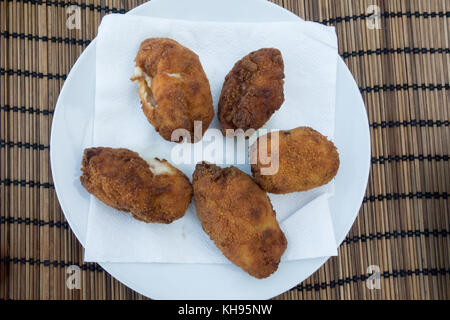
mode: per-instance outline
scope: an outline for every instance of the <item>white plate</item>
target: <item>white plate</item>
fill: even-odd
[[[324,263],[328,258],[313,259],[281,263],[277,272],[267,279],[259,280],[249,277],[243,272],[238,272],[234,266],[221,264],[101,263],[102,267],[114,277],[132,289],[146,296],[157,299],[268,299],[290,289],[308,277]],[[73,67],[61,91],[54,115],[51,136],[51,166],[57,195],[63,211],[68,222],[81,244],[85,244],[89,203],[89,195],[73,177],[80,175],[80,170],[83,141],[91,137],[95,91],[95,39],[81,55]],[[359,90],[344,62],[340,59],[338,63],[337,84],[335,142],[340,153],[341,164],[336,180],[334,197],[330,199],[330,206],[336,238],[339,243],[344,239],[355,219],[359,210],[366,187],[370,165],[370,140],[367,116]],[[199,0],[180,1],[174,0],[153,0],[132,10],[127,14],[190,20],[225,21],[294,21],[300,18],[277,5],[261,0],[229,0],[225,1]]]

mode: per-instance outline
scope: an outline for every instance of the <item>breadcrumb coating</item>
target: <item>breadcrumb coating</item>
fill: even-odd
[[[266,278],[277,270],[281,257],[287,246],[287,241],[277,222],[275,212],[267,195],[249,176],[235,167],[231,167],[223,169],[215,165],[204,162],[197,164],[193,177],[194,199],[198,217],[202,224],[203,229],[227,258],[233,263],[251,275],[257,278]]]
[[[264,48],[256,51],[252,52],[237,62],[225,78],[218,106],[218,114],[222,132],[226,136],[226,129],[242,129],[245,131],[249,129],[258,129],[264,125],[270,118],[275,111],[279,109],[284,101],[284,94],[283,90],[284,80],[284,64],[281,53],[278,49],[270,48]]]
[[[171,39],[165,38],[151,38],[143,41],[135,59],[136,66],[135,74],[130,80],[138,82],[139,92],[143,111],[148,120],[165,140],[171,141],[173,131],[177,129],[186,129],[190,134],[191,142],[199,141],[209,126],[214,115],[211,92],[209,83],[198,56],[194,52]],[[194,137],[194,121],[200,121],[202,125],[201,137]],[[181,138],[174,142],[182,142]]]
[[[261,169],[270,165],[263,165],[258,157],[260,146],[257,144],[261,137],[250,147],[249,155],[252,163],[251,168],[255,181],[266,191],[271,193],[282,194],[294,192],[305,191],[318,187],[328,183],[336,176],[340,164],[339,155],[336,148],[332,142],[318,132],[308,127],[299,127],[294,129],[281,131],[279,132],[278,157],[279,161],[278,172],[272,175],[265,175],[261,174]],[[270,157],[272,153],[271,132],[267,136],[267,157]]]
[[[152,159],[150,165],[135,152],[127,149],[118,149],[98,147],[85,149],[82,164],[80,181],[87,191],[109,206],[121,211],[130,212],[136,219],[147,222],[170,223],[184,216],[186,210],[191,200],[193,191],[189,180],[181,171],[169,164],[166,160]]]

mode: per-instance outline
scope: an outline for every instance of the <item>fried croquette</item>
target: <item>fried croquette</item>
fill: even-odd
[[[291,130],[281,131],[277,132],[279,137],[278,151],[273,151],[278,153],[278,170],[275,174],[263,175],[261,169],[268,166],[268,164],[263,165],[258,157],[261,137],[255,143],[251,145],[249,152],[252,172],[255,180],[265,191],[277,194],[282,194],[309,190],[326,184],[332,180],[337,173],[340,164],[339,155],[336,148],[332,142],[318,132],[308,127],[299,127]],[[271,157],[272,151],[272,145],[271,140],[273,135],[270,132],[267,136],[266,151],[267,149],[267,157]]]
[[[165,160],[160,160],[156,158],[146,161],[137,153],[127,149],[118,149],[99,147],[85,149],[82,161],[82,174],[80,178],[82,184],[86,190],[108,205],[120,211],[130,212],[134,218],[145,222],[170,223],[184,216],[186,210],[191,200],[193,191],[188,178],[180,171]]]
[[[223,135],[226,135],[226,129],[242,129],[246,131],[249,129],[258,129],[264,125],[270,118],[275,111],[279,109],[284,101],[283,85],[284,83],[284,64],[281,53],[278,49],[270,48],[265,48],[252,52],[237,62],[225,78],[218,106],[218,115]]]
[[[271,203],[265,192],[254,182],[252,178],[235,167],[231,167],[223,169],[215,165],[204,162],[197,164],[193,177],[194,199],[198,217],[202,224],[203,229],[215,244],[230,261],[251,275],[257,278],[266,278],[276,271],[281,257],[287,246],[287,241],[284,234],[279,226]]]
[[[214,113],[209,82],[203,69],[198,56],[192,51],[172,39],[164,38],[151,38],[143,41],[135,59],[135,73],[131,80],[137,82],[143,111],[148,120],[165,140],[172,141],[172,133],[177,129],[184,129],[188,131],[192,142],[198,142],[211,123]],[[202,129],[201,136],[194,138],[194,121],[201,121]],[[182,137],[174,137],[174,142],[182,142]]]

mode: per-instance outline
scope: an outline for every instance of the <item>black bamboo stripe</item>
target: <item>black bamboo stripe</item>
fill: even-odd
[[[446,162],[450,160],[448,155],[424,155],[420,154],[418,155],[393,155],[374,157],[371,158],[371,164],[382,164],[396,162],[402,162],[409,161],[411,162],[416,160],[421,161],[434,161],[438,162],[442,161]],[[44,150],[50,148],[50,146],[36,143],[30,144],[32,143],[17,142],[7,141],[0,139],[0,148],[4,148],[6,147],[13,148],[13,147],[29,149],[38,150]]]
[[[25,264],[49,267],[56,267],[65,268],[74,265],[78,266],[82,270],[87,271],[85,270],[103,272],[104,270],[98,264],[92,263],[84,263],[82,264],[70,261],[44,260],[28,258],[4,257],[0,259],[1,263]],[[381,277],[385,278],[403,278],[414,275],[433,276],[445,275],[450,273],[450,269],[440,268],[441,269],[433,268],[424,268],[426,269],[404,270],[404,269],[389,271],[385,271],[380,274]],[[306,291],[319,290],[328,288],[333,288],[347,284],[368,280],[369,275],[356,275],[354,276],[345,278],[319,284],[305,284],[307,285],[300,284],[292,289],[294,289],[301,291]]]
[[[33,187],[49,189],[50,188],[54,188],[54,184],[50,183],[44,183],[33,181],[21,180],[11,179],[5,178],[7,179],[0,180],[0,185],[4,185],[8,187],[11,186],[18,186],[27,187],[25,186]]]
[[[391,48],[381,48],[365,50],[357,50],[349,52],[344,52],[340,55],[345,59],[352,57],[361,57],[367,55],[378,55],[399,54],[403,53],[408,54],[444,54],[442,53],[449,54],[450,52],[450,48],[430,48],[406,47],[404,48],[399,48],[395,49]],[[56,43],[61,43],[75,45],[86,46],[90,44],[92,40],[89,39],[87,40],[65,37],[47,36],[41,36],[17,32],[1,31],[0,36],[5,38],[22,39]]]
[[[375,240],[404,238],[419,237],[423,236],[427,237],[440,237],[438,236],[446,237],[450,234],[446,229],[440,230],[435,229],[433,230],[425,229],[423,230],[404,230],[398,231],[396,230],[382,233],[378,232],[374,234],[370,233],[350,237],[346,237],[341,244],[341,245],[361,242],[365,242]],[[38,226],[48,226],[52,227],[68,229],[70,227],[66,221],[48,221],[37,219],[25,218],[17,217],[10,217],[0,216],[0,224],[20,224]]]
[[[450,89],[450,85],[448,84],[409,84],[404,84],[402,85],[399,84],[395,85],[379,85],[363,87],[359,88],[362,93],[378,92],[383,91],[402,91],[411,89],[416,91],[420,89],[423,90],[429,90],[431,91],[438,90],[438,91]],[[66,80],[67,76],[66,74],[54,74],[50,73],[46,74],[39,72],[34,72],[26,70],[16,70],[0,68],[0,75],[10,75],[8,76],[16,75],[21,76],[38,78],[59,79]]]
[[[369,275],[356,275],[354,276],[345,278],[337,280],[333,280],[329,282],[318,283],[312,284],[300,284],[293,288],[299,291],[319,291],[328,288],[332,289],[336,287],[344,286],[345,284],[356,283],[362,281],[366,281],[369,277]],[[441,269],[433,268],[427,268],[423,269],[406,270],[402,269],[390,271],[385,271],[380,274],[380,277],[387,279],[390,278],[403,278],[415,275],[418,276],[422,275],[425,276],[437,276],[441,275],[444,276],[450,273],[450,269],[440,268]]]
[[[363,203],[387,200],[388,201],[393,200],[408,199],[412,199],[416,198],[421,199],[447,199],[448,197],[447,191],[443,193],[433,192],[419,192],[413,193],[411,192],[407,194],[405,193],[392,193],[376,195],[371,195],[363,197]],[[0,181],[0,185],[11,186],[18,186],[27,187],[25,186],[33,187],[54,188],[54,184],[37,182],[33,181],[19,180],[4,179]]]
[[[10,111],[14,112],[25,113],[29,113],[34,114],[32,113],[47,115],[53,114],[55,112],[52,110],[44,110],[37,108],[28,107],[28,108],[24,106],[16,106],[4,105],[0,105],[0,110],[2,110],[6,112],[10,112]]]
[[[82,270],[86,270],[93,271],[102,272],[104,271],[98,264],[94,263],[85,263],[81,264],[76,262],[69,261],[45,260],[30,258],[20,258],[2,257],[0,260],[1,263],[26,264],[40,266],[50,267],[50,266],[63,268],[75,265],[79,267]]]
[[[341,245],[375,240],[405,238],[417,238],[422,236],[429,237],[446,237],[450,234],[446,229],[440,230],[435,229],[433,230],[426,229],[422,230],[403,230],[399,231],[397,230],[381,233],[381,232],[358,235],[351,237],[347,237],[342,241]],[[49,226],[51,227],[69,229],[69,224],[65,221],[46,221],[38,219],[8,217],[0,216],[0,224],[20,224],[38,226]]]
[[[393,155],[374,157],[371,158],[371,164],[382,164],[395,162],[416,161],[414,160],[423,161],[438,161],[436,162],[445,161],[449,161],[449,155],[424,155],[421,154],[417,155]],[[38,150],[42,150],[49,149],[50,146],[42,144],[6,141],[0,138],[0,148],[4,148],[6,147],[13,148],[13,147],[29,149]]]
[[[416,12],[407,11],[405,12],[383,12],[378,15],[382,18],[399,18],[403,17],[412,18],[420,18],[422,17],[426,19],[429,18],[434,18],[438,17],[441,18],[446,17],[450,17],[450,11],[442,12],[423,12],[415,11]],[[360,20],[364,20],[375,15],[372,14],[360,14],[358,15],[346,16],[342,17],[338,17],[327,19],[320,21],[315,21],[324,24],[333,24]]]
[[[414,193],[410,192],[411,193],[390,193],[377,195],[373,195],[367,196],[363,198],[363,203],[379,201],[387,200],[387,201],[391,200],[410,199],[415,199],[413,198],[422,199],[447,199],[448,197],[447,192],[440,193],[438,192],[418,192]]]
[[[89,4],[68,1],[68,2],[63,1],[39,0],[15,0],[17,2],[27,3],[37,5],[41,5],[63,7],[67,7],[72,5],[76,5],[83,9],[88,9],[92,11],[96,11],[110,13],[126,13],[127,9],[120,9],[112,7]],[[398,18],[402,17],[413,18],[422,18],[450,17],[450,12],[431,12],[407,11],[405,12],[384,12],[380,13],[380,18]],[[358,15],[337,17],[321,20],[323,21],[315,21],[324,24],[333,24],[360,20],[364,20],[373,16],[373,14],[366,14],[362,13]],[[3,1],[12,2],[13,0],[0,0]]]
[[[27,225],[40,226],[38,227],[45,226],[68,229],[69,227],[68,223],[64,221],[46,221],[34,218],[35,219],[28,218],[14,217],[10,217],[0,216],[0,224],[17,224],[21,225],[22,224]]]
[[[399,54],[403,53],[408,54],[424,54],[431,53],[429,54],[442,53],[446,53],[446,54],[450,53],[450,48],[416,48],[407,47],[403,48],[399,48],[395,49],[391,48],[381,48],[365,50],[361,50],[349,52],[344,52],[340,55],[345,59],[352,57],[359,57],[367,55],[376,55]]]
[[[394,162],[415,161],[415,160],[422,161],[438,161],[436,162],[445,161],[449,161],[449,155],[424,155],[421,154],[417,155],[393,155],[374,157],[371,158],[371,164],[382,164]],[[13,147],[37,150],[42,150],[49,149],[50,146],[42,144],[6,141],[0,138],[0,148],[10,147],[9,148]]]
[[[367,234],[359,235],[351,237],[346,237],[341,244],[341,245],[361,242],[365,242],[375,240],[387,239],[408,238],[425,236],[426,237],[440,237],[438,236],[446,237],[450,234],[446,229],[440,230],[435,229],[433,230],[424,229],[423,231],[419,230],[409,230],[405,231],[405,230],[398,231],[396,230],[384,233],[378,232],[374,234],[371,233]]]
[[[432,120],[416,119],[405,121],[407,120],[399,121],[388,121],[374,122],[369,124],[369,126],[375,129],[380,128],[406,127],[410,126],[415,127],[439,127],[443,126],[448,127],[450,123],[450,120]],[[38,108],[28,108],[24,106],[15,106],[5,105],[1,106],[0,104],[0,110],[8,112],[33,113],[46,115],[50,115],[54,113],[54,110],[42,110]]]
[[[0,0],[0,2],[20,2],[25,4],[40,5],[52,6],[61,7],[68,7],[74,5],[78,6],[84,10],[89,9],[87,10],[109,13],[122,13],[122,14],[128,11],[124,9],[120,9],[112,7],[98,5],[82,3],[67,1],[53,1],[33,0]]]
[[[379,85],[363,87],[359,88],[362,93],[366,93],[375,92],[375,93],[383,91],[405,91],[411,89],[415,91],[422,90],[428,90],[432,91],[437,90],[437,91],[448,90],[450,89],[450,84],[446,83],[446,84],[407,84],[399,85],[401,84],[392,85],[394,84],[388,85]]]
[[[10,141],[6,141],[2,139],[0,139],[0,148],[4,148],[7,147],[11,148],[13,147],[29,149],[38,150],[42,150],[49,149],[49,146],[41,144],[34,143],[14,142]]]
[[[372,164],[378,164],[376,163],[382,164],[394,162],[409,161],[416,161],[414,160],[424,161],[426,160],[431,162],[432,161],[438,161],[436,162],[445,161],[449,161],[449,156],[447,155],[393,155],[390,155],[386,156],[372,157],[371,160]]]
[[[443,126],[448,127],[450,123],[450,120],[432,120],[416,119],[405,121],[407,120],[399,121],[388,121],[374,122],[369,124],[369,126],[375,129],[380,128],[406,127],[410,126],[415,127],[439,127]],[[29,108],[22,106],[19,107],[15,106],[6,105],[0,106],[0,110],[8,112],[13,112],[28,113],[34,114],[32,113],[47,115],[53,114],[55,112],[52,110],[42,110],[38,108]]]
[[[381,48],[365,50],[357,50],[349,52],[344,52],[340,55],[345,59],[352,57],[361,57],[367,55],[376,55],[399,54],[403,53],[408,54],[437,54],[435,53],[441,54],[445,53],[446,54],[450,54],[450,48],[428,48],[407,47],[403,48],[399,48],[395,49],[391,48]],[[21,33],[15,32],[4,31],[0,32],[0,36],[9,39],[9,38],[18,39],[23,39],[47,42],[86,46],[90,44],[92,40],[87,40],[72,38],[65,37],[45,36],[41,36],[30,34]]]
[[[75,45],[86,45],[90,44],[91,40],[86,40],[71,38],[64,37],[46,36],[40,36],[31,34],[19,33],[15,32],[3,31],[4,32],[0,32],[0,36],[1,36],[7,39],[11,38],[16,39],[23,39],[39,41],[57,43],[61,43]]]
[[[67,76],[66,74],[54,74],[50,73],[46,74],[44,73],[25,70],[16,70],[0,68],[0,75],[6,75],[10,76],[15,75],[29,77],[38,78],[43,79],[41,78],[56,79],[60,80],[58,79],[66,80]]]
[[[418,119],[398,121],[391,121],[393,120],[388,121],[374,122],[369,124],[369,126],[375,129],[380,128],[384,128],[405,127],[409,126],[416,127],[439,127],[443,126],[448,127],[450,123],[450,121],[448,120],[428,120]]]
[[[59,260],[43,260],[30,258],[2,257],[0,262],[7,264],[9,263],[34,265],[48,267],[56,267],[65,268],[74,265],[78,266],[81,270],[86,271],[86,270],[100,272],[105,271],[98,264],[92,263],[85,263],[81,264],[76,262]],[[330,288],[332,289],[339,286],[344,286],[345,284],[356,283],[360,281],[366,281],[369,277],[369,275],[354,275],[354,276],[322,283],[310,284],[305,285],[301,284],[293,288],[299,291],[310,291],[314,290],[317,291],[323,289]],[[379,275],[385,279],[390,278],[403,278],[414,275],[433,276],[445,275],[450,273],[450,269],[440,268],[441,269],[433,268],[406,270],[402,269],[390,271],[384,271]]]

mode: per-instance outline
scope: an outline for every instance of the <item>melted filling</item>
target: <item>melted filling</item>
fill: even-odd
[[[138,88],[140,97],[143,103],[145,103],[148,107],[152,108],[156,108],[157,106],[156,102],[155,102],[151,88],[152,77],[151,77],[146,73],[139,67],[135,67],[134,74],[132,78],[133,81],[137,81],[138,83]]]
[[[167,162],[163,162],[157,159],[149,159],[147,160],[146,160],[150,167],[151,172],[155,175],[168,174],[168,175],[175,174],[173,168],[168,165]]]

